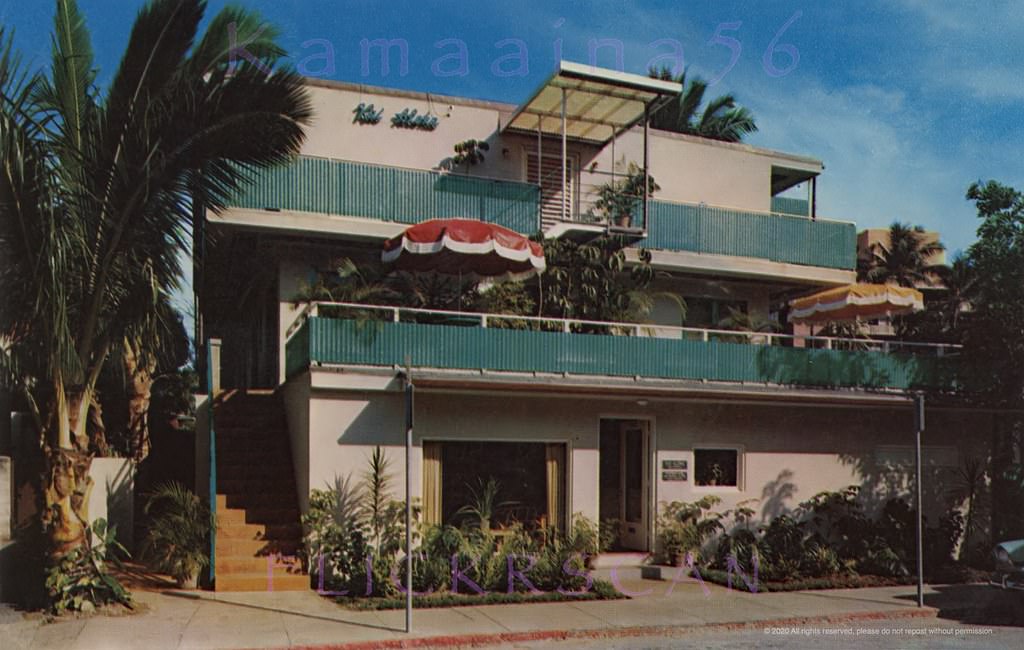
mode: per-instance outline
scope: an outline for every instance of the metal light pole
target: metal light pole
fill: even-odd
[[[915,482],[917,514],[916,518],[917,558],[917,595],[918,607],[924,607],[923,594],[923,525],[922,502],[922,475],[921,438],[925,425],[925,399],[923,394],[916,394],[915,399],[915,470],[916,478]]]
[[[413,428],[414,388],[411,375],[411,366],[410,361],[407,357],[404,385],[406,438],[405,443],[405,500],[406,504],[405,515],[406,584],[405,633],[412,633],[413,580],[412,545],[411,464],[411,456],[413,444]]]

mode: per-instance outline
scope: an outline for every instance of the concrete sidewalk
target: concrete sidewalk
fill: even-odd
[[[119,617],[96,617],[47,624],[7,613],[0,617],[0,648],[7,650],[58,648],[73,650],[116,649],[251,648],[315,646],[398,647],[415,638],[417,646],[483,645],[542,639],[603,638],[662,633],[676,635],[685,632],[748,626],[790,625],[899,618],[935,617],[939,608],[916,609],[914,587],[901,587],[757,594],[707,584],[707,594],[699,584],[691,580],[675,583],[663,581],[628,581],[621,586],[633,592],[650,592],[628,600],[480,606],[416,610],[413,635],[403,634],[404,611],[358,612],[347,610],[311,592],[201,593],[137,591],[135,599],[149,609],[143,614]],[[928,602],[950,611],[983,607],[982,599],[998,602],[998,593],[987,587],[963,585],[952,587],[928,587]]]

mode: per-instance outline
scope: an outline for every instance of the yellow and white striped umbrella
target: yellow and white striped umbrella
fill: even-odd
[[[916,312],[924,309],[922,293],[916,289],[890,285],[868,284],[852,284],[826,290],[790,301],[789,322],[795,323],[813,324],[859,320],[863,321],[884,318]]]

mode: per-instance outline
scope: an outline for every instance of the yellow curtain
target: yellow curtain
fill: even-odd
[[[565,479],[566,445],[559,443],[546,444],[546,473],[547,495],[547,519],[555,528],[561,530],[565,530]]]
[[[442,497],[441,491],[442,481],[442,446],[440,442],[426,442],[422,443],[423,492],[422,501],[422,519],[425,524],[441,525]]]

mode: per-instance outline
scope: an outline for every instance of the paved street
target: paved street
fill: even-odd
[[[928,587],[925,610],[915,608],[913,587],[756,594],[709,585],[707,594],[696,582],[623,582],[638,597],[619,601],[501,605],[435,609],[415,612],[413,636],[438,648],[472,638],[479,644],[492,637],[499,647],[549,648],[610,647],[633,648],[658,647],[821,647],[854,645],[868,647],[1024,647],[1024,604],[982,584]],[[180,594],[138,591],[137,598],[147,611],[131,616],[70,619],[50,624],[7,610],[0,611],[0,648],[83,650],[145,647],[149,649],[327,647],[362,642],[366,648],[383,641],[400,642],[411,638],[402,632],[403,611],[353,612],[308,592],[229,594],[202,593]],[[569,636],[571,640],[560,644],[542,640]],[[985,633],[977,636],[962,631],[977,629]],[[730,631],[733,626],[744,626],[743,631]],[[765,633],[764,626],[779,628]]]
[[[624,639],[597,639],[584,642],[544,643],[495,646],[499,648],[524,648],[540,650],[574,650],[582,648],[610,648],[618,650],[693,648],[705,648],[709,650],[743,650],[751,647],[793,650],[828,648],[855,648],[867,650],[892,648],[913,649],[1018,649],[1024,647],[1024,627],[982,627],[937,619],[916,621],[877,621],[837,625],[809,625],[780,630],[748,630],[719,633],[702,633],[697,630],[685,635],[668,638],[661,636],[647,636]]]

